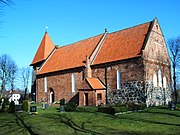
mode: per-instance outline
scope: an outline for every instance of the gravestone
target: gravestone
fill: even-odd
[[[46,105],[45,102],[42,102],[42,108],[43,110],[46,109]]]
[[[30,112],[37,112],[37,107],[35,106],[31,106],[30,108]]]
[[[15,111],[18,111],[16,112],[21,111],[22,111],[22,105],[18,104],[20,105],[15,105]]]
[[[0,104],[0,109],[2,109],[2,106],[4,102],[4,99],[2,97]]]

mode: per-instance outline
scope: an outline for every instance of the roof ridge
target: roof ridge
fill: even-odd
[[[101,49],[103,44],[105,41],[107,37],[108,33],[106,30],[105,32],[102,36],[100,40],[94,49],[89,57],[90,59],[90,63],[91,61],[90,65],[92,65],[98,55],[98,53],[99,53]]]
[[[81,42],[85,40],[86,40],[99,36],[105,34],[103,33],[100,34],[86,38],[85,38],[81,40],[79,40],[75,42],[67,44],[60,46],[62,45],[58,45],[57,44],[58,48],[60,48],[73,45],[76,43]],[[148,24],[146,23],[150,23],[153,21],[148,21],[150,22],[147,22],[136,25],[129,27],[127,27],[123,29],[119,30],[109,33],[107,34],[111,34],[122,31],[136,27],[140,26],[141,25]]]
[[[134,28],[135,27],[136,27],[146,24],[153,22],[151,21],[148,22],[136,25],[129,27],[127,27],[123,29],[119,30],[109,33],[110,34],[116,33],[122,31],[123,31]]]
[[[77,41],[72,43],[60,46],[58,47],[60,48],[73,45],[76,43],[84,41],[92,38],[97,37],[104,34],[105,33],[103,33],[90,37]]]

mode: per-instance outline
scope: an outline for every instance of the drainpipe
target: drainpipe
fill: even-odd
[[[105,64],[105,79],[106,91],[106,105],[108,103],[108,99],[107,90],[108,90],[107,85],[107,64]]]

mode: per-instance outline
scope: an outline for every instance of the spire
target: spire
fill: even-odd
[[[46,59],[53,50],[55,47],[49,35],[48,36],[48,32],[46,31],[40,44],[38,49],[32,62],[31,65],[33,65],[39,62],[43,62],[42,61],[46,60]]]

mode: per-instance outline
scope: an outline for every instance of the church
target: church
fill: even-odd
[[[94,106],[120,103],[124,104],[131,102],[138,104],[141,103],[146,103],[147,106],[156,106],[166,104],[171,100],[171,69],[170,60],[163,33],[156,17],[152,21],[121,30],[110,33],[106,29],[104,33],[64,46],[60,46],[54,45],[47,31],[45,33],[30,66],[32,66],[34,70],[33,80],[31,94],[33,95],[33,99],[37,102],[45,101],[51,104],[64,98],[66,102],[74,102],[80,106]]]

